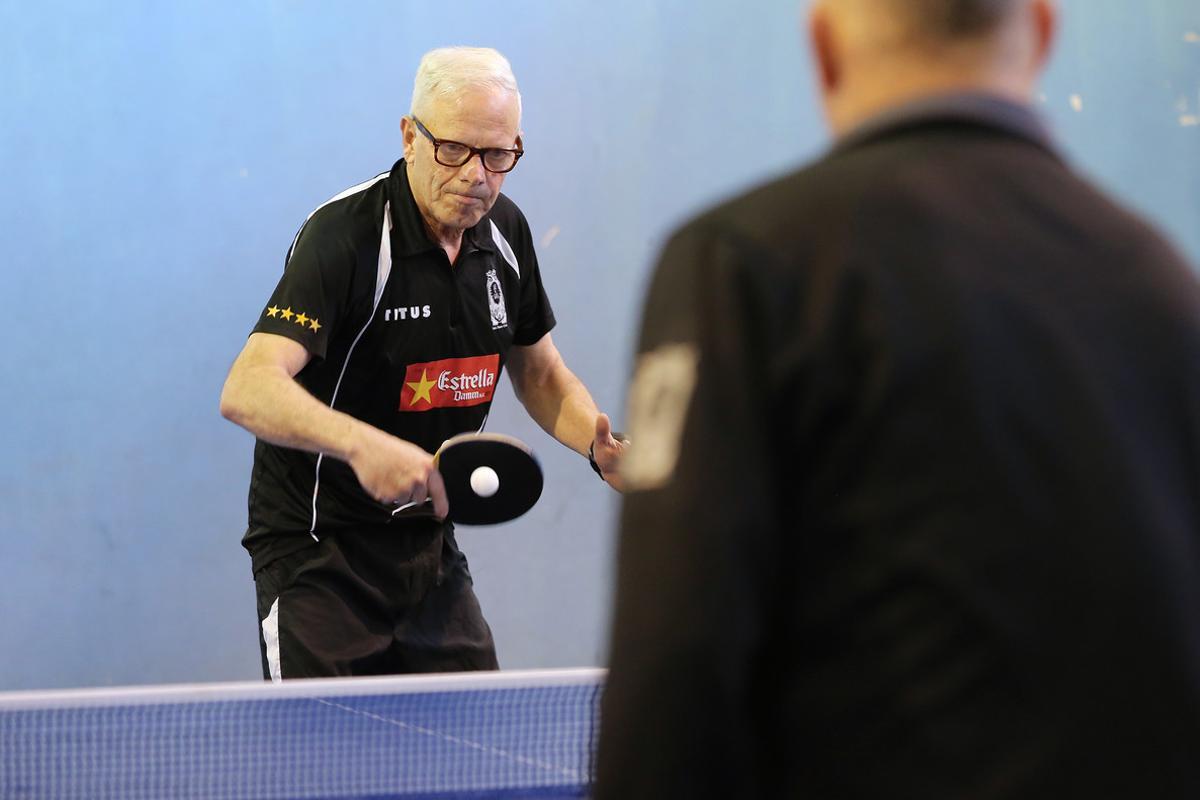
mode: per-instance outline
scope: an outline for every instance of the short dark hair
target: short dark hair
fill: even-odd
[[[976,38],[993,32],[1017,8],[1018,0],[890,0],[895,9],[906,16],[913,31],[935,40],[950,40]]]

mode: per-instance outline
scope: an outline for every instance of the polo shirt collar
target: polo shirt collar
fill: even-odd
[[[837,152],[853,148],[868,141],[905,129],[938,122],[963,122],[997,129],[1029,141],[1056,156],[1057,151],[1047,127],[1032,107],[992,94],[981,92],[956,92],[929,96],[888,109],[870,118],[838,139],[832,149]]]
[[[440,249],[440,245],[431,239],[412,193],[404,159],[399,159],[392,168],[388,181],[388,191],[391,208],[393,253],[405,257],[418,255]],[[463,238],[464,249],[494,250],[494,244],[490,235],[490,217],[486,215],[477,225],[464,231]]]

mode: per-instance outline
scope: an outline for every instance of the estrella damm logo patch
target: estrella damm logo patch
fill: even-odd
[[[473,406],[492,401],[499,372],[499,354],[433,361],[408,365],[400,397],[399,412],[418,412],[438,408]]]
[[[281,319],[298,325],[314,332],[321,330],[321,324],[315,317],[311,317],[302,312],[295,312],[291,307],[283,308],[282,309],[276,306],[271,306],[265,310],[265,316]]]

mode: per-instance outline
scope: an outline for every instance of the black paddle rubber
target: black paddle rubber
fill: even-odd
[[[443,479],[449,504],[449,520],[466,525],[485,525],[506,522],[525,514],[539,500],[543,487],[543,475],[538,461],[527,445],[515,438],[498,434],[476,433],[455,436],[444,443],[435,456],[435,464]],[[490,467],[500,480],[497,491],[489,497],[479,496],[471,486],[471,476],[478,467]]]

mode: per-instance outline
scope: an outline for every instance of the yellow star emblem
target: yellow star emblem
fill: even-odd
[[[267,315],[270,317],[277,317],[280,310],[278,307],[272,306],[267,309]]]
[[[281,316],[286,320],[291,320],[293,316],[292,310],[288,307],[281,312]]]
[[[322,327],[317,319],[313,318],[309,320],[309,325],[312,331],[316,332]]]
[[[309,318],[305,314],[301,313],[296,316],[294,321],[302,327],[304,327],[307,325]]]
[[[430,393],[431,388],[436,385],[434,381],[428,380],[427,371],[423,369],[420,381],[416,382],[406,382],[406,386],[412,389],[414,393],[409,406],[415,406],[419,400],[423,399],[428,403],[432,404]]]

